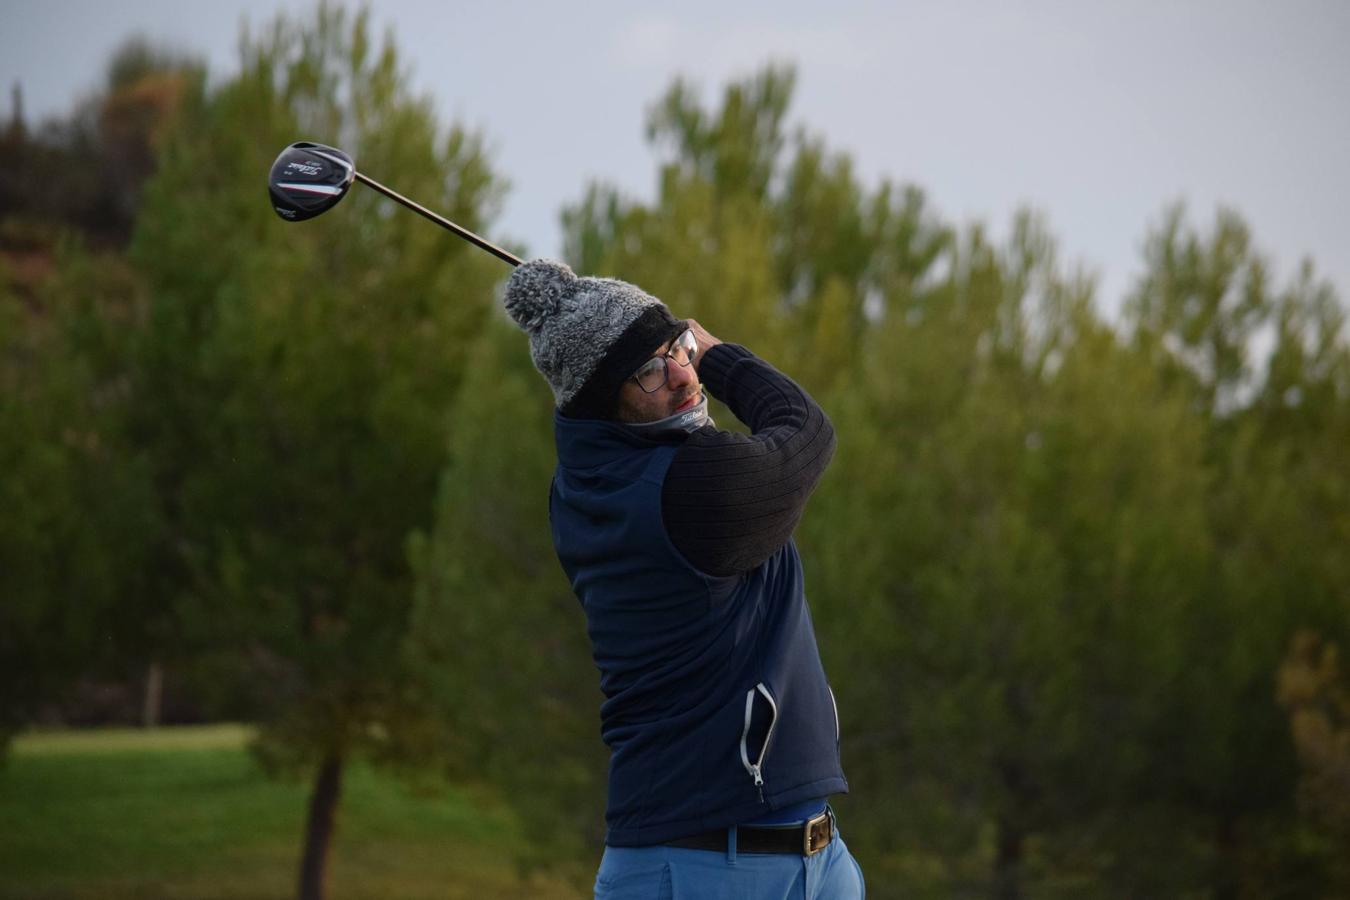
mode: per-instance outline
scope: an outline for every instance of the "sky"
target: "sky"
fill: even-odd
[[[1066,261],[1098,274],[1101,307],[1113,313],[1142,269],[1141,242],[1171,203],[1184,200],[1195,223],[1208,229],[1220,205],[1240,212],[1283,281],[1309,256],[1350,306],[1350,4],[1342,0],[1217,0],[1057,2],[848,2],[684,0],[681,4],[604,1],[571,4],[376,0],[369,4],[375,26],[391,30],[417,89],[432,96],[444,122],[456,120],[481,130],[511,188],[487,238],[524,241],[531,256],[560,253],[559,211],[600,178],[641,199],[654,195],[658,158],[643,136],[646,110],[678,75],[695,83],[711,105],[729,80],[751,74],[770,61],[793,63],[799,79],[789,121],[823,137],[831,150],[848,153],[869,188],[884,178],[921,187],[942,217],[959,225],[982,220],[1003,236],[1018,207],[1043,213]],[[280,12],[303,16],[313,3],[270,0],[0,0],[0,112],[9,117],[9,86],[21,82],[28,121],[61,114],[101,83],[106,62],[118,43],[137,33],[204,57],[217,82],[235,72],[241,24],[263,25]]]

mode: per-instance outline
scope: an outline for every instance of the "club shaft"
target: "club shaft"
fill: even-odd
[[[513,266],[522,265],[521,259],[489,242],[485,239],[411,200],[357,171],[354,177],[368,186],[483,249]]]

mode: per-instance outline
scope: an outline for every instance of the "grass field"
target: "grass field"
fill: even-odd
[[[227,726],[30,734],[16,740],[7,763],[0,767],[0,898],[84,899],[169,898],[260,900],[294,897],[308,785],[266,779],[244,748],[250,734],[243,726]],[[466,795],[451,791],[418,797],[394,777],[359,764],[348,767],[329,869],[330,897],[336,900],[379,898],[570,898],[585,896],[563,884],[538,877],[524,881],[511,860],[520,838],[505,812],[478,809]]]

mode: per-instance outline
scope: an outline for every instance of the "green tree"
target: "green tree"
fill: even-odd
[[[856,782],[869,785],[867,802],[847,807],[860,822],[851,834],[884,883],[946,895],[959,885],[985,885],[1003,896],[1063,890],[1115,863],[1082,845],[1081,825],[1122,819],[1146,761],[1152,709],[1181,664],[1173,631],[1204,553],[1202,441],[1182,397],[1159,380],[1146,359],[1127,350],[1093,310],[1091,282],[1061,271],[1045,227],[1022,215],[1005,247],[991,247],[978,228],[943,253],[940,280],[899,281],[857,354],[865,363],[827,402],[840,433],[840,453],[803,534],[817,554],[814,600],[823,629],[850,651],[836,664],[850,742],[847,761]],[[1122,856],[1111,882],[1143,889],[1142,872]]]
[[[146,466],[130,444],[124,424],[130,398],[123,359],[129,326],[143,307],[144,295],[124,261],[90,254],[72,242],[59,252],[57,273],[24,301],[0,278],[0,467],[6,472],[0,494],[6,514],[0,528],[0,605],[0,718],[5,732],[27,721],[43,704],[60,701],[80,676],[122,676],[146,657],[148,636],[143,629],[141,602],[149,536],[155,528],[154,498]]]
[[[589,655],[582,613],[553,552],[548,523],[548,485],[554,463],[551,395],[532,366],[518,327],[498,316],[475,348],[450,418],[467,426],[453,432],[437,498],[435,526],[414,545],[419,589],[407,654],[429,685],[443,733],[435,739],[448,772],[458,779],[493,784],[516,811],[533,846],[526,862],[558,868],[581,884],[591,875],[588,857],[603,839],[604,749],[598,739],[595,714],[601,697]]]
[[[1191,397],[1196,416],[1204,425],[1210,482],[1207,517],[1214,552],[1181,630],[1188,657],[1186,675],[1173,694],[1160,739],[1180,749],[1166,773],[1166,793],[1197,819],[1196,827],[1210,849],[1210,885],[1218,897],[1258,896],[1292,883],[1309,894],[1317,890],[1306,853],[1293,837],[1296,758],[1284,715],[1276,703],[1276,674],[1286,648],[1300,627],[1341,639],[1347,626],[1342,514],[1350,497],[1338,458],[1347,444],[1344,316],[1329,286],[1317,282],[1308,264],[1283,291],[1273,286],[1269,264],[1254,246],[1247,226],[1233,213],[1221,212],[1209,234],[1201,234],[1174,208],[1147,241],[1147,269],[1129,303],[1127,321],[1134,342]],[[1256,356],[1256,335],[1274,326],[1274,351],[1264,360]]]
[[[62,702],[76,680],[93,677],[125,680],[173,643],[170,625],[149,586],[148,550],[157,528],[149,471],[128,427],[132,398],[127,360],[147,300],[139,280],[117,251],[129,236],[142,185],[152,172],[159,142],[180,108],[199,95],[205,71],[198,62],[135,38],[117,48],[99,91],[66,116],[30,133],[18,112],[0,139],[0,258],[13,262],[4,279],[8,290],[3,361],[7,374],[1,400],[8,408],[9,501],[1,577],[9,617],[4,658],[12,663],[13,698],[6,704],[9,722],[22,721],[44,704]],[[147,718],[153,722],[156,706],[147,703]]]
[[[413,96],[392,39],[372,40],[367,16],[324,6],[308,21],[280,20],[242,41],[241,72],[188,112],[170,136],[147,194],[130,255],[152,294],[131,367],[136,406],[130,427],[148,454],[164,528],[155,549],[157,592],[172,599],[185,636],[215,674],[253,699],[262,719],[258,753],[276,770],[306,772],[315,778],[300,876],[301,897],[320,897],[345,765],[356,756],[405,765],[420,763],[428,711],[399,650],[411,624],[412,576],[407,553],[408,535],[430,523],[436,482],[453,422],[446,417],[501,272],[501,266],[368,191],[355,191],[338,212],[300,227],[285,225],[266,207],[261,183],[275,153],[298,136],[318,137],[352,150],[371,172],[400,172],[399,186],[469,228],[482,229],[501,189],[473,132],[438,126],[428,98]]]

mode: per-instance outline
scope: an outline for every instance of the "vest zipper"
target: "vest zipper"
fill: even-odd
[[[827,685],[827,689],[830,695],[836,728],[836,746],[838,746],[841,738],[841,731],[836,698],[831,687]]]
[[[778,709],[774,699],[763,682],[759,682],[753,690],[747,691],[744,728],[740,743],[740,752],[743,765],[752,778],[758,790],[760,802],[764,803],[763,788],[764,784],[763,773],[763,765],[778,718]],[[760,693],[769,703],[772,713],[772,717],[757,759],[753,762],[750,761],[747,745],[751,726],[756,692]]]

